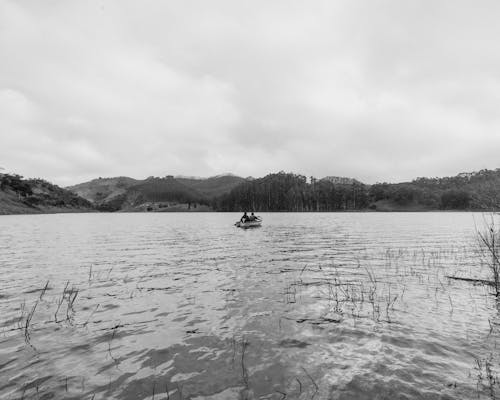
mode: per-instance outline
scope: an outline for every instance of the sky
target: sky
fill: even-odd
[[[100,177],[127,176],[138,178],[170,175],[211,176],[230,172],[238,175],[258,177],[281,170],[319,177],[331,175],[352,177],[367,183],[404,181],[423,176],[447,176],[466,171],[500,167],[500,1],[428,0],[359,1],[355,0],[302,1],[136,0],[0,0],[0,168],[29,177],[40,177],[64,186]]]

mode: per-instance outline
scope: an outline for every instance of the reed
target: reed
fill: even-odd
[[[490,272],[490,278],[492,281],[492,285],[495,291],[495,296],[500,297],[500,232],[495,224],[494,216],[492,216],[489,222],[487,222],[484,231],[477,231],[481,254],[483,255],[483,259]]]
[[[30,324],[38,304],[38,299],[34,304],[32,308],[28,313],[26,317],[24,329],[25,340],[29,345],[30,341]]]
[[[496,373],[493,368],[494,366],[494,356],[492,352],[487,358],[482,359],[476,358],[475,361],[476,365],[474,367],[477,373],[477,380],[476,384],[479,399],[481,397],[481,393],[486,393],[488,398],[491,400],[498,400],[499,383],[499,379]]]

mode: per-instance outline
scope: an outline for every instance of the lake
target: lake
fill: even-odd
[[[232,226],[241,215],[232,213],[145,213],[28,215],[0,216],[0,399],[379,399],[490,399],[500,395],[496,374],[500,371],[497,344],[500,337],[498,305],[489,287],[447,277],[488,278],[488,272],[478,251],[477,230],[485,225],[482,213],[263,213],[263,227],[245,230]]]

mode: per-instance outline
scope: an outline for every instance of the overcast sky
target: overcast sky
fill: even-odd
[[[64,186],[98,177],[125,175],[140,178],[173,174],[208,176],[229,172],[256,177],[282,170],[320,177],[330,175],[354,177],[365,182],[408,180],[420,176],[442,176],[500,166],[500,1],[400,1],[296,1],[84,0],[0,0],[0,167],[31,177],[42,177]]]

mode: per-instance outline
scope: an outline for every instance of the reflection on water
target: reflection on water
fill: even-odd
[[[497,306],[488,288],[446,278],[452,275],[479,277],[485,274],[476,250],[474,214],[466,213],[410,213],[264,214],[263,228],[243,231],[232,226],[239,214],[103,214],[12,216],[0,217],[0,398],[173,399],[421,399],[494,398],[498,395]]]

